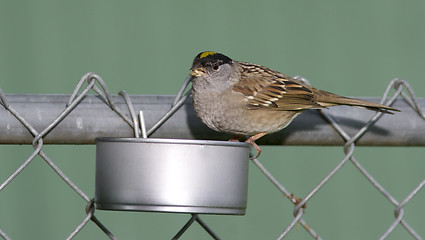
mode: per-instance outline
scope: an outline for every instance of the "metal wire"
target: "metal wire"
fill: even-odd
[[[87,73],[80,79],[70,97],[65,108],[55,119],[39,132],[18,112],[11,106],[5,94],[0,88],[0,104],[22,124],[34,138],[32,142],[34,150],[7,179],[0,184],[0,191],[13,181],[28,165],[36,156],[40,156],[65,183],[79,195],[86,203],[86,215],[79,225],[73,229],[67,239],[73,239],[89,221],[94,223],[111,239],[116,239],[114,235],[107,229],[95,215],[94,201],[77,186],[47,155],[43,150],[43,139],[62,121],[66,118],[85,97],[92,90],[98,95],[100,99],[116,113],[130,126],[134,129],[134,136],[139,138],[141,133],[143,137],[149,136],[159,128],[180,108],[190,95],[190,91],[186,91],[192,78],[187,78],[184,82],[168,112],[147,131],[144,126],[144,119],[142,111],[137,118],[130,98],[124,90],[119,93],[125,100],[129,114],[125,113],[113,103],[112,97],[101,77],[93,73]],[[306,222],[303,218],[305,206],[332,178],[347,162],[351,162],[363,175],[389,202],[395,206],[394,213],[395,219],[379,239],[386,239],[399,224],[416,239],[422,239],[420,235],[406,222],[404,208],[419,192],[425,188],[425,178],[400,202],[388,191],[358,162],[354,156],[357,141],[382,117],[382,113],[377,113],[371,117],[369,121],[352,136],[348,135],[327,110],[320,110],[321,114],[345,141],[344,150],[345,156],[322,180],[317,183],[315,187],[302,198],[297,198],[286,189],[258,159],[252,159],[253,163],[264,175],[294,206],[293,219],[288,226],[283,227],[277,239],[284,239],[297,224],[301,224],[306,231],[315,239],[322,239]],[[418,102],[413,90],[406,80],[399,79],[393,79],[386,88],[380,103],[390,105],[400,96],[425,121],[425,116]],[[178,239],[196,220],[208,234],[214,239],[220,239],[201,219],[198,214],[192,214],[191,218],[172,239]],[[11,238],[0,228],[0,237],[7,240]],[[394,90],[391,97],[389,96],[393,88]]]
[[[88,203],[86,210],[87,215],[82,221],[71,233],[66,239],[73,239],[90,220],[94,222],[110,239],[116,239],[112,233],[94,216],[95,207],[93,201],[67,177],[59,167],[41,150],[43,146],[43,138],[55,127],[77,106],[90,90],[94,90],[101,98],[133,128],[135,137],[140,137],[139,121],[136,115],[130,98],[124,90],[119,93],[124,99],[130,112],[131,120],[113,103],[111,96],[101,77],[93,73],[87,73],[81,78],[73,92],[63,112],[51,123],[39,133],[16,111],[10,105],[7,100],[6,96],[0,88],[0,103],[24,125],[34,137],[33,141],[34,151],[23,164],[20,165],[17,170],[8,177],[0,186],[0,191],[16,178],[17,175],[22,172],[33,159],[38,155],[43,158],[48,165],[81,197]],[[152,133],[164,123],[173,113],[179,109],[190,94],[189,92],[182,96],[183,93],[191,79],[187,77],[182,88],[177,95],[173,105],[169,111],[164,116],[149,132]],[[192,216],[213,238],[219,239],[211,229],[196,214]],[[143,113],[140,113],[143,137],[146,137],[146,131],[144,126]],[[10,239],[4,232],[0,230],[0,236],[4,239]],[[86,81],[88,84],[83,90],[83,86]],[[96,86],[95,83],[99,83],[101,90]],[[181,233],[181,234],[186,230],[183,228]],[[82,89],[80,94],[77,93]],[[189,227],[189,224],[184,225]]]
[[[9,104],[2,89],[0,89],[1,104],[25,126],[34,137],[33,144],[35,150],[24,163],[19,166],[17,170],[12,173],[0,186],[0,191],[10,183],[18,174],[22,172],[31,161],[38,155],[44,159],[45,161],[59,176],[63,180],[81,197],[87,202],[90,202],[90,198],[74,183],[63,173],[61,169],[54,164],[50,159],[41,149],[43,145],[43,138],[69,114],[87,93],[92,88],[95,86],[96,75],[90,73],[83,76],[73,93],[73,94],[65,109],[55,120],[39,133],[17,112]],[[72,239],[91,218],[105,233],[108,237],[112,234],[104,227],[99,226],[103,226],[93,215],[94,211],[90,211],[82,222],[71,234],[67,239]],[[91,79],[88,85],[77,98],[76,95],[86,77]],[[1,236],[5,239],[10,238],[2,231]],[[106,96],[110,95],[107,91]]]
[[[120,94],[124,99],[128,107],[128,109],[130,113],[133,125],[132,126],[134,131],[134,135],[137,139],[138,138],[140,137],[139,128],[139,124],[137,116],[134,110],[134,108],[130,98],[127,93],[123,90],[119,92],[119,96]]]
[[[208,232],[213,239],[220,240],[220,239],[205,223],[200,219],[199,214],[192,214],[191,218],[188,221],[179,231],[172,239],[175,240],[179,239],[184,233],[195,221],[199,223],[204,230]]]
[[[140,111],[139,113],[139,117],[140,127],[142,132],[142,136],[143,138],[147,138],[147,134],[145,120],[143,111]]]
[[[185,79],[185,80],[181,88],[177,94],[174,100],[170,110],[155,124],[146,132],[148,136],[155,132],[159,127],[163,124],[181,107],[186,100],[191,94],[191,93],[192,92],[188,91],[184,94],[183,94],[189,84],[190,84],[191,78],[190,76]]]
[[[350,160],[369,181],[392,203],[396,206],[395,213],[396,219],[393,223],[380,239],[385,239],[395,228],[399,224],[403,226],[415,239],[422,239],[407,223],[403,218],[403,206],[418,192],[424,188],[425,180],[420,183],[406,198],[403,202],[399,204],[392,195],[381,186],[376,179],[373,178],[360,164],[353,156],[355,148],[355,142],[377,121],[382,117],[383,113],[376,113],[352,138],[347,134],[325,110],[319,110],[323,116],[345,140],[346,142],[344,149],[346,156],[337,164],[335,168],[322,179],[302,200],[297,203],[294,209],[294,219],[291,223],[282,233],[277,239],[281,239],[285,237],[296,224],[297,222],[301,223],[310,234],[316,239],[320,239],[320,236],[316,234],[312,234],[312,229],[305,224],[302,219],[303,211],[303,207],[343,166],[345,164]],[[405,81],[400,79],[395,79],[390,82],[383,95],[381,102],[387,105],[391,105],[398,96],[402,96],[417,113],[420,117],[425,118],[417,101],[413,91],[409,84]],[[257,159],[253,159],[254,163],[269,180],[289,199],[294,203],[294,200],[289,193],[273,176]],[[391,98],[387,101],[386,101],[390,92],[394,88],[395,92]],[[402,91],[406,89],[410,97],[409,97]]]
[[[11,240],[11,238],[9,238],[7,234],[0,229],[0,236],[5,240]]]
[[[152,134],[153,133],[167,121],[183,104],[189,96],[192,93],[189,91],[184,95],[177,101],[175,105],[173,105],[169,111],[156,123],[147,131],[147,134],[148,136]]]

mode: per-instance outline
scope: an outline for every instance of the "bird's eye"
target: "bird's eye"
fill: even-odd
[[[217,70],[219,69],[219,65],[215,65],[211,68],[216,71]]]

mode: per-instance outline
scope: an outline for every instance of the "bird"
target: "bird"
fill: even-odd
[[[190,72],[192,87],[193,107],[198,117],[210,128],[218,132],[229,134],[234,136],[230,141],[234,141],[245,136],[249,136],[246,142],[252,145],[258,154],[253,158],[257,158],[263,150],[254,142],[267,134],[279,131],[289,125],[292,120],[305,110],[310,109],[325,109],[332,106],[341,105],[347,105],[385,113],[390,113],[399,111],[398,109],[380,104],[342,96],[329,92],[317,89],[300,80],[263,66],[251,63],[233,60],[224,54],[212,51],[205,51],[198,54],[194,59]]]

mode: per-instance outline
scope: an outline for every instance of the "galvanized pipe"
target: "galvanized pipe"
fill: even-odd
[[[95,144],[95,137],[133,137],[134,131],[125,121],[97,96],[88,94],[60,123],[43,138],[45,144]],[[380,146],[425,146],[425,122],[403,99],[397,99],[393,107],[400,109],[402,113],[387,114],[366,132],[366,133],[355,145]],[[341,145],[345,142],[337,133],[321,116],[316,110],[309,110],[300,115],[284,130],[261,138],[257,143],[269,145]],[[18,112],[39,132],[46,128],[66,107],[70,95],[16,95],[10,94],[6,96],[10,105]],[[168,121],[150,136],[156,138],[203,139],[226,140],[229,136],[209,129],[198,119],[192,107],[190,98]],[[143,110],[147,129],[149,129],[169,110],[175,96],[164,96],[130,95],[135,111]],[[23,125],[0,104],[0,144],[32,144],[33,137]],[[368,121],[376,112],[352,107],[340,106],[331,108],[327,110],[344,129],[348,133],[352,135]],[[114,94],[113,101],[123,112],[128,112],[124,99]],[[425,99],[420,97],[418,101],[421,106],[425,106]],[[378,102],[378,98],[361,98],[369,101]]]

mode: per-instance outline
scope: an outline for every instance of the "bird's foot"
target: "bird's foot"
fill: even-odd
[[[239,142],[239,139],[242,137],[240,136],[233,136],[232,138],[227,141],[234,142]]]
[[[251,146],[255,149],[257,154],[256,155],[255,157],[250,156],[250,159],[257,159],[261,153],[262,151],[260,147],[255,143],[256,140],[267,134],[268,133],[259,133],[257,134],[252,136],[248,138],[245,142],[251,144]]]

